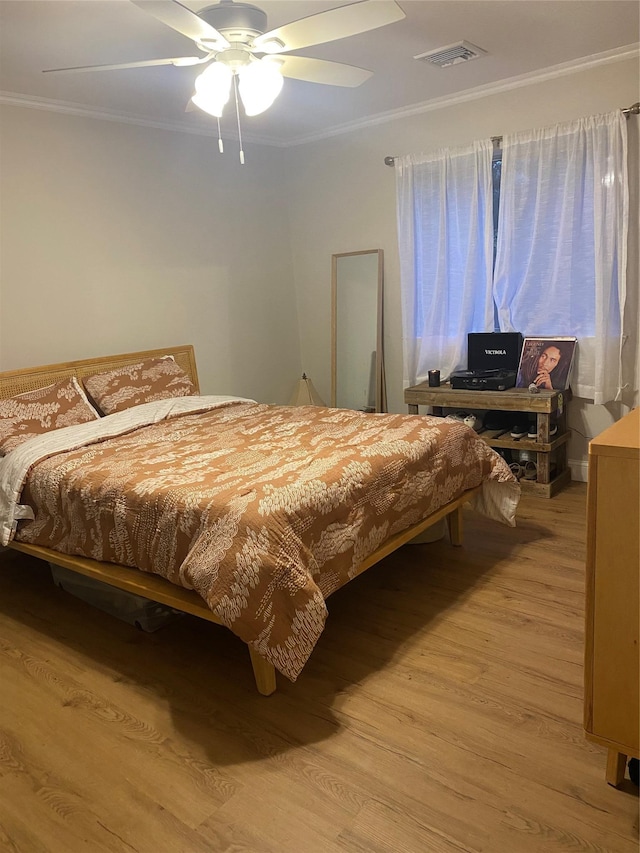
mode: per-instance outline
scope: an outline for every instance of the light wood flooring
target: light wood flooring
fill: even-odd
[[[447,541],[403,548],[334,595],[329,602],[330,618],[320,642],[296,685],[279,676],[279,691],[267,699],[256,694],[246,648],[225,629],[190,617],[148,635],[87,605],[53,586],[47,566],[14,552],[0,553],[0,850],[33,853],[459,853],[551,853],[557,851],[632,853],[638,850],[638,790],[628,779],[620,791],[604,783],[605,752],[584,739],[582,728],[582,671],[586,486],[576,483],[550,500],[524,496],[515,530],[465,512],[465,545],[454,550]]]

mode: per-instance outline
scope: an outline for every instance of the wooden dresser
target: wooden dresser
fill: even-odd
[[[615,787],[623,781],[627,757],[639,758],[639,586],[640,564],[640,409],[636,408],[590,442],[587,511],[587,550],[584,725],[587,738],[608,748],[606,780]]]

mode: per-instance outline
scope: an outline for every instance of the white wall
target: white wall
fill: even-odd
[[[267,402],[287,402],[299,375],[301,366],[285,197],[282,190],[283,150],[247,144],[245,167],[240,166],[234,144],[220,156],[216,139],[7,105],[0,114],[1,275],[0,280],[0,370],[185,343],[194,343],[203,393],[233,393]]]
[[[332,253],[378,248],[385,250],[385,353],[388,398],[390,411],[406,411],[403,400],[401,317],[395,210],[395,170],[384,165],[384,157],[465,144],[473,140],[554,123],[628,106],[638,100],[638,60],[626,60],[470,101],[433,110],[289,149],[287,158],[293,259],[300,320],[302,362],[324,399],[330,399],[330,261]],[[594,406],[585,401],[573,400],[568,421],[575,431],[568,451],[576,479],[585,477],[586,438],[597,434],[621,414],[620,405]],[[628,285],[637,307],[638,280],[637,263],[638,204],[636,191],[632,212],[632,275]],[[638,154],[637,118],[631,118],[630,160],[637,164]],[[634,324],[631,345],[637,354],[638,323]]]

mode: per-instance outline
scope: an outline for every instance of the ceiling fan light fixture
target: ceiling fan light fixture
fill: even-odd
[[[195,93],[191,100],[198,107],[204,111],[218,118],[222,116],[223,109],[229,99],[233,71],[226,65],[219,62],[213,62],[195,79]]]
[[[163,58],[115,64],[48,69],[60,73],[124,69],[169,65],[180,66],[206,65],[205,69],[197,78],[190,104],[220,119],[233,89],[240,147],[240,158],[243,163],[239,105],[241,99],[247,116],[259,115],[271,106],[283,88],[283,76],[308,82],[347,87],[358,86],[370,77],[372,72],[353,66],[322,59],[287,55],[292,51],[358,35],[400,20],[406,15],[395,0],[359,0],[290,22],[267,32],[267,16],[264,10],[240,0],[222,0],[195,12],[178,0],[131,0],[132,3],[175,31],[192,40],[204,54],[203,56]]]
[[[282,90],[283,84],[283,77],[278,63],[269,61],[256,61],[240,69],[238,73],[239,79],[239,91],[244,107],[247,116],[254,116],[263,112],[271,106]]]

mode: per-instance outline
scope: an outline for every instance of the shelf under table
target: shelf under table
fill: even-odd
[[[502,391],[454,389],[447,384],[436,387],[423,383],[404,390],[404,398],[410,413],[419,414],[419,406],[431,406],[435,416],[443,416],[443,409],[519,412],[526,415],[535,415],[537,439],[526,437],[519,439],[512,438],[509,429],[481,429],[477,434],[493,448],[514,451],[530,451],[536,453],[536,480],[520,480],[523,489],[549,498],[571,479],[566,458],[566,447],[571,433],[566,427],[566,403],[571,397],[571,391],[542,390],[534,394],[523,388],[514,388]],[[549,435],[552,415],[557,422],[558,432],[554,437]],[[551,454],[556,451],[556,474],[551,478]]]

